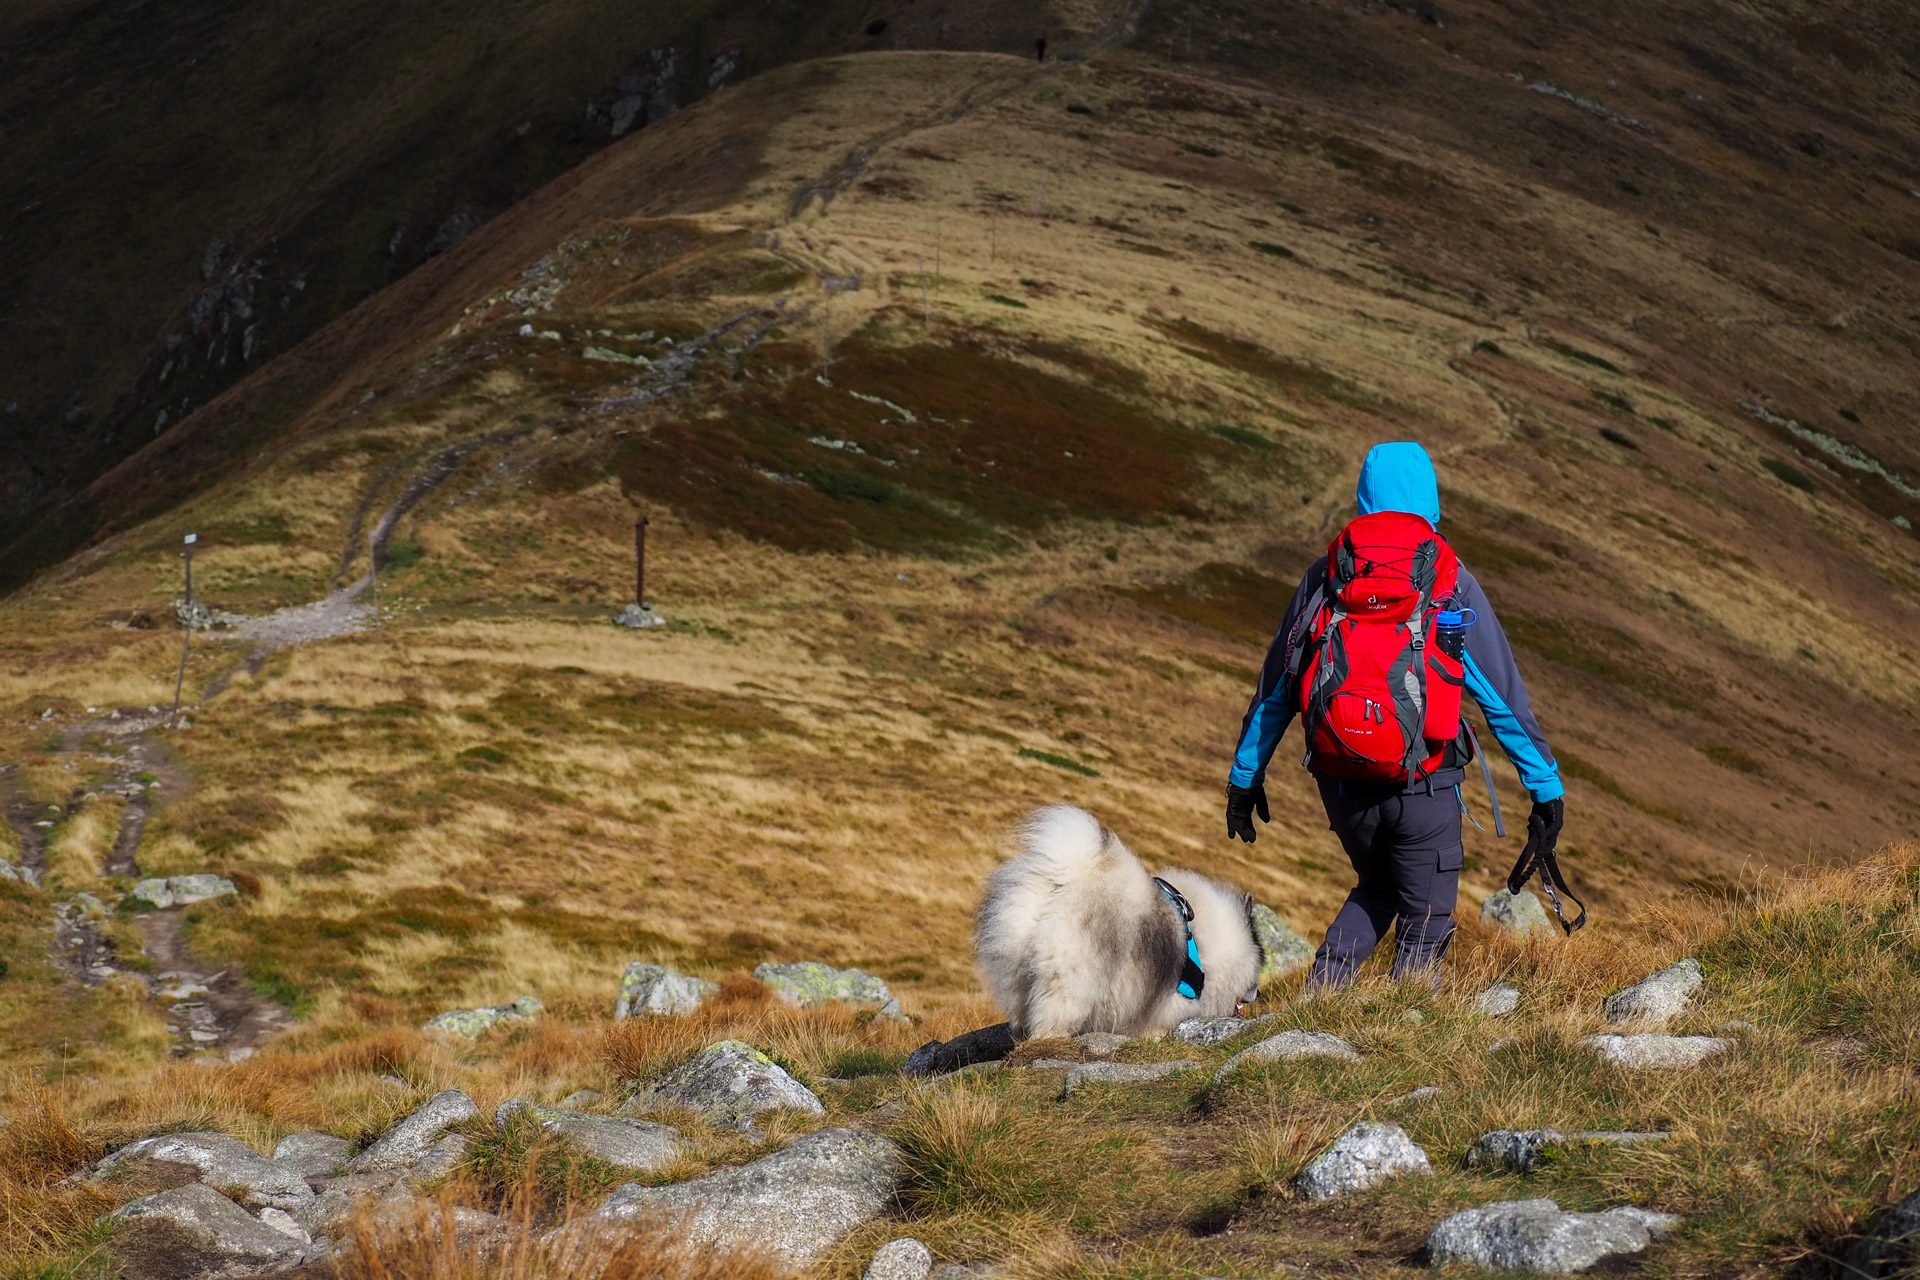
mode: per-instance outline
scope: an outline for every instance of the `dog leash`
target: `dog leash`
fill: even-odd
[[[1189,903],[1180,892],[1164,879],[1154,876],[1154,882],[1180,914],[1186,936],[1186,953],[1177,990],[1185,998],[1197,1000],[1205,988],[1205,975],[1192,929],[1193,911]]]

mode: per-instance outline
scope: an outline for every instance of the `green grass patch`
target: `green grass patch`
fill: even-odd
[[[1261,241],[1249,241],[1249,247],[1264,254],[1286,259],[1292,259],[1296,257],[1295,253],[1286,246],[1271,242]]]
[[[1761,463],[1764,468],[1778,479],[1789,486],[1812,495],[1817,492],[1814,482],[1807,474],[1780,459],[1769,456],[1762,458]]]
[[[1716,745],[1698,748],[1707,759],[1722,767],[1751,776],[1764,776],[1764,770],[1759,761],[1745,751],[1729,746]]]
[[[1551,340],[1546,340],[1542,344],[1549,349],[1577,362],[1615,374],[1624,373],[1618,366],[1603,357]]]
[[[999,293],[989,293],[985,295],[987,300],[1007,306],[1022,309],[1028,309],[1028,304],[1024,302]]]
[[[1089,777],[1101,777],[1100,772],[1067,757],[1035,748],[1021,747],[1017,753],[1020,758],[1035,760],[1059,769]]]

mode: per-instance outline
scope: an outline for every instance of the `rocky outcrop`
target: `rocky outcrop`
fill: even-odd
[[[1627,1131],[1564,1131],[1556,1129],[1537,1129],[1523,1131],[1497,1130],[1482,1135],[1467,1152],[1465,1162],[1468,1167],[1500,1167],[1523,1173],[1533,1171],[1549,1150],[1580,1145],[1629,1145],[1661,1141],[1671,1135],[1664,1131],[1631,1132]]]
[[[211,874],[195,874],[189,875],[141,880],[134,886],[131,896],[162,909],[238,894],[238,890],[233,881]]]
[[[928,1280],[932,1267],[932,1256],[926,1245],[911,1236],[888,1242],[875,1252],[864,1273],[863,1280]]]
[[[516,1114],[526,1115],[550,1132],[559,1135],[584,1154],[623,1169],[648,1173],[668,1165],[682,1153],[678,1132],[669,1126],[620,1116],[592,1115],[572,1110],[540,1106],[516,1099],[503,1104],[496,1112],[496,1123],[504,1125]]]
[[[901,1007],[882,980],[856,968],[841,970],[819,962],[803,961],[778,965],[764,963],[756,967],[753,976],[772,989],[777,997],[790,1005],[810,1007],[836,1002],[877,1007],[882,1014],[899,1015]]]
[[[1624,1035],[1613,1034],[1590,1037],[1581,1043],[1605,1060],[1630,1069],[1675,1069],[1695,1066],[1732,1048],[1734,1042],[1724,1038],[1700,1036],[1676,1036],[1653,1033]]]
[[[718,983],[682,974],[662,966],[641,962],[635,962],[629,965],[622,978],[614,1015],[616,1020],[642,1015],[682,1015],[691,1013],[718,991]]]
[[[1174,1038],[1189,1044],[1203,1047],[1221,1043],[1239,1034],[1247,1028],[1270,1020],[1276,1016],[1269,1014],[1255,1020],[1226,1016],[1186,1019],[1175,1026],[1170,1033]]]
[[[306,1240],[261,1221],[218,1192],[201,1183],[192,1183],[133,1200],[100,1220],[135,1232],[161,1228],[170,1237],[165,1244],[181,1275],[226,1276],[289,1268],[298,1263],[306,1248]]]
[[[434,1151],[444,1151],[443,1142],[450,1137],[447,1127],[478,1114],[478,1109],[467,1095],[457,1090],[447,1090],[436,1094],[424,1105],[397,1124],[365,1151],[345,1166],[350,1174],[379,1173],[414,1169]]]
[[[1255,904],[1251,914],[1254,932],[1263,949],[1264,957],[1259,977],[1260,984],[1311,964],[1315,955],[1315,947],[1300,934],[1284,922],[1275,911],[1263,904]]]
[[[1199,1067],[1200,1063],[1194,1059],[1150,1063],[1120,1063],[1097,1061],[1073,1065],[1068,1070],[1061,1095],[1063,1099],[1072,1095],[1084,1083],[1137,1083],[1157,1080],[1178,1072]]]
[[[1007,1022],[962,1034],[947,1042],[929,1041],[911,1054],[902,1068],[902,1074],[912,1077],[940,1075],[972,1065],[1004,1059],[1014,1048],[1016,1043]]]
[[[304,1179],[321,1178],[335,1175],[353,1155],[352,1143],[327,1133],[313,1132],[300,1132],[283,1137],[273,1150],[272,1161],[292,1170]]]
[[[235,1192],[250,1207],[272,1206],[296,1210],[314,1195],[301,1173],[266,1157],[238,1139],[214,1131],[162,1135],[133,1142],[101,1160],[92,1176],[99,1179],[142,1159],[193,1167],[202,1182]]]
[[[616,1231],[620,1224],[637,1220],[665,1220],[694,1247],[741,1248],[767,1253],[797,1270],[811,1265],[849,1231],[884,1214],[892,1205],[904,1165],[899,1149],[887,1138],[843,1128],[829,1128],[807,1135],[774,1154],[685,1183],[655,1188],[629,1184],[618,1189],[600,1208],[564,1230],[568,1233]]]
[[[1442,1221],[1428,1237],[1429,1257],[1435,1266],[1465,1263],[1490,1271],[1521,1271],[1545,1274],[1563,1274],[1583,1270],[1609,1257],[1638,1252],[1680,1223],[1677,1217],[1626,1206],[1599,1213],[1562,1212],[1551,1199],[1505,1201],[1455,1214]]]
[[[1609,997],[1604,1004],[1605,1016],[1610,1023],[1634,1023],[1654,1027],[1662,1027],[1686,1010],[1704,981],[1700,963],[1692,958],[1686,958]]]
[[[423,1025],[423,1031],[455,1035],[467,1039],[477,1038],[495,1025],[532,1020],[544,1009],[542,1003],[530,994],[503,1005],[450,1011],[439,1014]]]
[[[1432,1172],[1429,1158],[1397,1124],[1363,1121],[1350,1127],[1303,1167],[1295,1179],[1295,1187],[1307,1201],[1320,1201],[1363,1190],[1402,1174]]]
[[[1244,1063],[1289,1060],[1307,1057],[1329,1057],[1344,1061],[1358,1061],[1360,1056],[1353,1046],[1340,1037],[1328,1033],[1288,1030],[1268,1038],[1230,1057],[1215,1073],[1212,1083],[1216,1087]]]
[[[1539,929],[1549,929],[1553,926],[1546,910],[1535,895],[1525,889],[1515,895],[1503,887],[1488,897],[1483,904],[1481,914],[1482,921],[1511,933],[1525,936]]]
[[[740,1041],[728,1039],[707,1047],[686,1064],[640,1092],[626,1110],[640,1113],[662,1106],[682,1106],[703,1113],[711,1124],[752,1133],[756,1116],[771,1110],[790,1109],[813,1115],[825,1114],[821,1100],[762,1052]]]

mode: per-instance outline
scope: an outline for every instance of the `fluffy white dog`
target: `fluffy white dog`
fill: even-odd
[[[1018,830],[1019,850],[991,875],[975,921],[976,962],[1017,1037],[1069,1036],[1093,1030],[1135,1035],[1160,1035],[1188,1017],[1230,1015],[1255,994],[1264,956],[1251,921],[1252,898],[1190,871],[1169,868],[1154,878],[1115,835],[1084,810],[1060,804],[1035,810]]]

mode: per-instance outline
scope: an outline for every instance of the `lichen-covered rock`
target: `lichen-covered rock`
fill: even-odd
[[[314,1195],[300,1172],[267,1158],[236,1138],[215,1131],[161,1135],[136,1141],[109,1155],[96,1166],[94,1177],[101,1178],[134,1161],[143,1159],[192,1166],[206,1184],[239,1192],[242,1202],[252,1207],[269,1206],[295,1210]]]
[[[147,1223],[170,1223],[176,1232],[171,1244],[178,1244],[183,1235],[193,1256],[187,1261],[195,1273],[219,1275],[288,1268],[296,1264],[304,1249],[304,1241],[261,1221],[204,1183],[192,1183],[135,1199],[101,1218],[102,1223],[120,1224],[136,1232]]]
[[[1524,889],[1517,895],[1502,887],[1487,898],[1483,904],[1481,914],[1482,921],[1523,936],[1539,929],[1549,929],[1554,926],[1545,908],[1534,894]]]
[[[1686,1010],[1694,994],[1704,983],[1700,962],[1692,958],[1686,958],[1607,998],[1604,1007],[1606,1019],[1613,1024],[1633,1022],[1645,1025],[1661,1027]]]
[[[1174,1073],[1199,1067],[1200,1063],[1194,1059],[1133,1064],[1099,1061],[1075,1064],[1069,1068],[1062,1090],[1061,1098],[1069,1097],[1083,1084],[1091,1082],[1104,1083],[1136,1083],[1157,1080]]]
[[[468,1139],[457,1133],[448,1133],[436,1140],[404,1170],[403,1179],[412,1188],[425,1188],[452,1174],[466,1158],[470,1145]]]
[[[1089,1056],[1095,1058],[1109,1058],[1125,1045],[1133,1042],[1134,1037],[1111,1032],[1092,1031],[1081,1033],[1072,1037],[1072,1041]]]
[[[1607,1061],[1631,1069],[1675,1069],[1695,1066],[1732,1048],[1734,1042],[1724,1038],[1700,1036],[1676,1036],[1654,1033],[1623,1035],[1611,1034],[1589,1037],[1581,1043]]]
[[[1262,983],[1311,964],[1316,950],[1303,936],[1284,922],[1275,911],[1263,904],[1256,904],[1251,913],[1255,933],[1263,949],[1264,959],[1258,979]]]
[[[1358,1061],[1361,1057],[1349,1042],[1329,1033],[1288,1030],[1266,1039],[1230,1057],[1215,1073],[1212,1084],[1216,1087],[1244,1063],[1289,1060],[1307,1057],[1329,1057],[1344,1061]]]
[[[613,620],[614,625],[634,629],[645,629],[664,626],[666,620],[649,606],[630,603]]]
[[[1873,1217],[1846,1258],[1843,1280],[1888,1280],[1920,1273],[1920,1192],[1916,1192]]]
[[[1325,1200],[1369,1188],[1401,1174],[1432,1172],[1429,1158],[1398,1125],[1380,1122],[1360,1122],[1350,1127],[1303,1167],[1295,1180],[1295,1188],[1309,1201]]]
[[[1465,1263],[1490,1271],[1521,1271],[1545,1274],[1564,1274],[1583,1270],[1606,1258],[1644,1250],[1651,1242],[1680,1224],[1678,1217],[1625,1206],[1598,1213],[1562,1212],[1551,1199],[1531,1199],[1502,1202],[1454,1214],[1441,1222],[1428,1237],[1429,1256],[1434,1266]]]
[[[782,1150],[739,1167],[725,1169],[693,1181],[653,1189],[630,1183],[616,1190],[602,1206],[562,1232],[603,1232],[637,1219],[664,1219],[694,1247],[748,1248],[764,1252],[796,1269],[808,1267],[849,1231],[884,1214],[893,1204],[904,1161],[898,1148],[887,1138],[843,1128],[828,1128],[804,1136]]]
[[[644,1111],[665,1105],[683,1106],[703,1113],[714,1126],[752,1132],[756,1115],[781,1108],[817,1115],[825,1114],[820,1099],[765,1054],[738,1040],[723,1040],[707,1047],[684,1065],[642,1091],[626,1110]]]
[[[932,1256],[926,1245],[911,1236],[890,1241],[875,1252],[864,1273],[863,1280],[928,1280],[932,1267]]]
[[[1501,982],[1489,987],[1476,996],[1474,1004],[1477,1012],[1489,1016],[1504,1016],[1514,1011],[1520,1003],[1521,993],[1513,983]]]
[[[1483,1134],[1466,1153],[1466,1164],[1470,1167],[1503,1167],[1519,1172],[1530,1172],[1537,1167],[1546,1151],[1556,1148],[1579,1145],[1629,1145],[1659,1141],[1671,1136],[1665,1131],[1630,1132],[1626,1131],[1561,1131],[1554,1128],[1522,1131],[1498,1130]]]
[[[157,908],[169,908],[236,894],[239,890],[231,880],[211,874],[195,874],[182,876],[141,880],[134,887],[132,896],[150,903]]]
[[[669,1126],[625,1117],[590,1115],[567,1109],[538,1106],[518,1099],[504,1103],[496,1112],[496,1122],[503,1125],[516,1113],[525,1113],[550,1132],[562,1136],[583,1153],[616,1167],[641,1172],[651,1172],[675,1160],[681,1152],[678,1132]]]
[[[276,1207],[268,1206],[257,1211],[256,1216],[260,1222],[291,1237],[299,1244],[303,1246],[311,1242],[311,1236],[288,1211]]]
[[[777,997],[789,1004],[806,1007],[835,1002],[875,1006],[884,1010],[890,1005],[898,1007],[885,982],[856,968],[841,970],[819,962],[802,961],[778,965],[764,963],[756,967],[753,976],[772,989]]]
[[[38,887],[38,882],[32,869],[23,865],[17,866],[6,859],[0,857],[0,878],[24,884],[30,887]]]
[[[479,1114],[476,1106],[468,1096],[457,1090],[447,1090],[436,1094],[421,1107],[397,1124],[365,1151],[346,1165],[349,1173],[370,1173],[404,1170],[420,1162],[445,1135],[449,1126]]]
[[[691,1013],[718,991],[718,984],[653,964],[634,961],[623,974],[615,1012],[615,1020],[642,1015],[682,1015]]]
[[[972,1065],[1004,1059],[1014,1048],[1016,1043],[1007,1022],[961,1034],[948,1042],[929,1041],[911,1054],[902,1068],[902,1074],[911,1077],[940,1075]]]
[[[1176,1025],[1170,1033],[1173,1037],[1186,1043],[1204,1047],[1224,1042],[1249,1027],[1277,1016],[1270,1014],[1251,1020],[1228,1016],[1188,1018]]]
[[[543,1010],[542,1002],[530,995],[520,997],[509,1003],[497,1006],[447,1011],[436,1016],[423,1025],[423,1031],[450,1034],[469,1039],[477,1038],[495,1025],[507,1022],[531,1021]]]
[[[353,1154],[352,1143],[329,1134],[309,1131],[287,1135],[275,1146],[272,1156],[273,1161],[292,1170],[304,1179],[330,1176],[343,1167]]]

